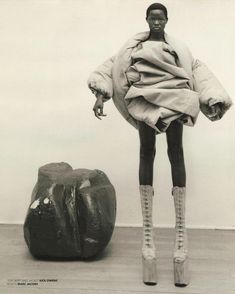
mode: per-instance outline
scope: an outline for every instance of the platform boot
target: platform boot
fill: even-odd
[[[143,278],[143,282],[148,285],[156,285],[157,283],[156,257],[156,251],[154,243],[153,223],[152,220],[152,208],[154,192],[153,187],[149,185],[140,185],[139,189],[140,189],[141,204],[143,220],[143,233],[142,254],[142,258]]]
[[[186,191],[185,187],[181,187],[175,186],[172,190],[172,195],[174,199],[175,213],[176,221],[175,228],[175,232],[176,236],[175,237],[174,254],[173,258],[174,272],[174,280],[175,286],[184,287],[188,285],[189,281],[188,257],[188,244],[187,233],[185,225],[185,203]]]

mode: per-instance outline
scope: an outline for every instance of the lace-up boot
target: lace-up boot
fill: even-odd
[[[185,201],[186,191],[185,187],[179,187],[175,186],[172,190],[172,194],[174,199],[175,213],[176,220],[175,231],[176,235],[175,237],[174,254],[173,258],[174,270],[174,280],[175,286],[183,287],[188,285],[189,281],[188,268],[188,252],[187,248],[188,246],[187,233],[185,225]]]
[[[153,187],[149,185],[140,185],[139,189],[140,189],[141,204],[143,220],[143,237],[142,252],[143,274],[143,283],[150,285],[154,285],[157,283],[156,260],[156,251],[154,243],[153,229],[152,216],[152,207],[154,192]]]

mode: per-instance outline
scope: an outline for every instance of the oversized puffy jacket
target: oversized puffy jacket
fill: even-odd
[[[131,57],[132,51],[139,43],[148,39],[149,35],[149,31],[148,31],[137,34],[128,40],[115,56],[108,59],[93,72],[91,74],[88,80],[88,85],[93,93],[101,93],[104,97],[104,102],[111,98],[112,98],[115,105],[124,118],[137,129],[137,121],[128,113],[126,102],[124,98],[130,86],[127,78],[126,73],[132,62]],[[184,43],[165,33],[165,41],[176,51],[179,61],[179,66],[183,67],[190,78],[189,83],[191,90],[198,92],[200,109],[207,118],[211,119],[211,106],[212,106],[218,103],[222,114],[216,119],[220,119],[232,104],[232,102],[229,96],[216,77],[203,62],[193,58],[192,54]]]

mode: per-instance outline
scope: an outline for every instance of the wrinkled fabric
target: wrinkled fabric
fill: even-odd
[[[158,133],[165,131],[172,121],[177,119],[181,122],[190,126],[194,125],[194,123],[199,112],[199,104],[198,93],[190,89],[188,82],[190,78],[184,69],[176,64],[178,57],[176,53],[169,44],[161,41],[144,41],[134,48],[131,56],[133,63],[126,72],[127,77],[130,87],[125,97],[127,100],[127,107],[129,112],[136,120],[140,120],[145,122],[153,128]],[[157,126],[159,125],[158,120],[161,120],[161,129]],[[183,116],[183,120],[179,119]]]
[[[112,98],[116,107],[122,116],[133,126],[138,129],[137,121],[129,112],[127,106],[127,100],[125,97],[130,87],[127,77],[126,72],[132,64],[131,55],[135,47],[142,42],[146,41],[149,37],[149,31],[145,31],[137,34],[130,38],[121,48],[116,55],[107,60],[94,71],[89,76],[87,83],[92,92],[98,92],[104,95],[106,100]],[[198,92],[199,96],[200,109],[210,120],[210,114],[212,110],[211,105],[209,105],[209,101],[215,104],[219,101],[219,106],[222,112],[222,116],[218,118],[219,120],[230,107],[231,107],[232,103],[231,99],[227,93],[219,83],[216,78],[206,65],[197,59],[194,59],[188,47],[181,41],[165,33],[165,41],[171,46],[178,56],[177,65],[185,70],[189,78],[188,84],[189,84],[191,90]],[[216,92],[212,90],[216,84]],[[200,83],[205,80],[205,83]]]
[[[203,114],[209,119],[213,121],[221,119],[227,110],[231,107],[233,103],[230,97],[217,78],[208,68],[203,62],[196,60],[193,67],[194,89],[199,93],[200,105],[200,109]],[[212,120],[211,113],[212,113],[211,108],[215,104],[219,105],[221,111],[219,116]]]

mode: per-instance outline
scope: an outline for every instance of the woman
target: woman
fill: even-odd
[[[143,281],[147,284],[156,284],[156,252],[154,243],[152,217],[152,202],[154,193],[153,186],[153,166],[155,155],[155,142],[156,134],[166,133],[168,152],[171,168],[173,187],[172,192],[175,208],[176,221],[175,230],[176,234],[173,260],[174,264],[175,286],[185,286],[189,283],[188,274],[187,234],[185,226],[185,210],[186,174],[182,141],[183,125],[194,126],[200,110],[212,121],[220,119],[231,105],[231,100],[216,78],[202,62],[194,59],[185,44],[168,35],[164,30],[168,20],[168,15],[166,7],[158,2],[148,6],[146,13],[146,20],[149,26],[149,31],[140,33],[129,39],[115,56],[108,60],[92,73],[88,81],[89,87],[97,98],[93,110],[95,115],[99,120],[103,115],[103,103],[112,97],[117,108],[127,121],[138,129],[140,141],[139,185],[143,220],[143,245],[142,249],[143,271]]]

